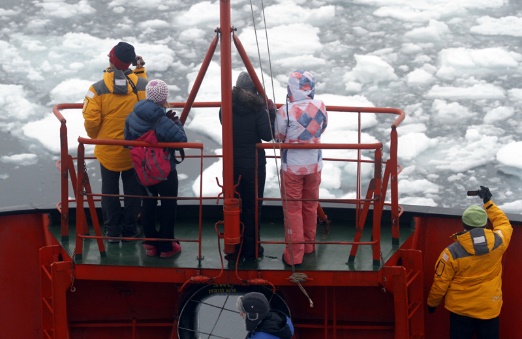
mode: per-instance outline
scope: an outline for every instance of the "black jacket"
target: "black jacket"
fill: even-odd
[[[275,119],[275,110],[269,110],[269,114],[267,114],[264,98],[256,94],[234,86],[232,93],[233,136],[234,166],[244,168],[255,168],[255,143],[272,140],[273,123]],[[261,149],[258,153],[258,167],[264,167],[266,163],[265,151]],[[219,115],[221,123],[221,109]]]
[[[294,333],[294,328],[291,320],[283,313],[279,311],[275,310],[271,310],[268,314],[255,329],[247,334],[246,339],[291,339]]]

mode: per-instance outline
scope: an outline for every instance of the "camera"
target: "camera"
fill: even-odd
[[[139,65],[138,64],[138,62],[141,58],[141,65],[144,66],[145,64],[145,63],[141,57],[137,57],[132,61],[132,65],[135,66]]]
[[[477,190],[475,191],[467,191],[467,196],[477,196],[479,195],[479,191]]]

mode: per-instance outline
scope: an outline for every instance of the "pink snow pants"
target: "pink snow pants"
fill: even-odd
[[[315,244],[304,244],[301,242],[315,242],[316,237],[317,217],[317,212],[319,193],[319,187],[321,180],[321,172],[305,175],[298,175],[288,172],[281,171],[283,206],[285,218],[285,240],[287,243],[283,256],[286,263],[295,265],[302,264],[304,253],[312,253],[315,249]],[[314,201],[291,201],[294,199],[312,200]]]

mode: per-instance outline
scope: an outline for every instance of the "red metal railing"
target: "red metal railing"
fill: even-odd
[[[78,172],[77,179],[77,188],[76,201],[77,205],[76,236],[76,246],[75,253],[77,261],[82,259],[83,239],[96,239],[102,256],[105,255],[104,245],[102,239],[107,238],[102,235],[94,203],[94,197],[101,197],[105,194],[96,194],[92,192],[88,179],[85,161],[85,144],[98,145],[137,146],[149,146],[147,142],[139,141],[113,140],[99,139],[94,140],[88,138],[78,137],[79,144],[78,148],[77,165]],[[200,193],[198,197],[190,198],[185,197],[185,200],[197,200],[199,204],[198,223],[198,239],[179,239],[133,238],[125,238],[119,237],[116,239],[139,241],[137,240],[165,241],[198,242],[198,258],[202,258],[202,250],[201,245],[202,241],[202,206],[203,202],[202,195],[203,149],[203,143],[184,143],[158,142],[157,147],[193,149],[198,149],[200,152],[200,186]],[[85,235],[89,234],[84,209],[79,207],[84,206],[84,198],[87,199],[95,236]],[[140,196],[118,195],[121,197],[132,197],[144,199],[152,198],[147,196]],[[179,200],[179,197],[163,197],[162,195],[161,199],[174,199]]]
[[[397,127],[404,118],[404,114],[401,110],[390,108],[360,108],[340,106],[326,106],[329,112],[341,112],[358,115],[358,143],[348,144],[282,144],[264,143],[256,145],[258,149],[276,148],[280,150],[285,149],[348,149],[357,151],[357,157],[352,159],[324,158],[324,161],[351,161],[357,164],[356,180],[357,184],[355,199],[319,199],[320,203],[354,204],[356,208],[356,233],[353,241],[319,241],[315,244],[341,244],[352,245],[348,262],[353,262],[359,245],[372,245],[374,265],[379,265],[380,251],[380,229],[382,213],[385,205],[389,205],[391,210],[392,230],[392,240],[398,244],[399,238],[399,219],[401,211],[398,201],[397,176],[399,172],[397,157]],[[95,234],[94,236],[89,235],[84,208],[77,208],[77,237],[75,255],[81,260],[83,239],[93,238],[97,240],[101,255],[105,254],[102,235],[96,212],[95,199],[103,195],[92,192],[85,167],[85,144],[95,145],[99,144],[129,146],[147,146],[145,142],[118,140],[94,140],[80,137],[78,140],[77,173],[74,164],[74,157],[70,154],[68,149],[66,121],[60,111],[64,109],[81,109],[81,104],[62,104],[54,107],[53,112],[61,123],[60,136],[61,153],[60,157],[61,183],[61,201],[58,205],[62,215],[61,222],[61,231],[62,239],[67,239],[69,234],[69,204],[74,202],[78,206],[83,206],[87,202]],[[398,115],[391,125],[389,160],[382,159],[382,143],[374,143],[362,144],[361,139],[361,115],[366,113]],[[200,143],[160,143],[160,146],[192,149],[199,149],[200,155],[195,157],[200,158],[200,178],[204,168],[203,159],[216,156],[204,155],[204,145]],[[374,163],[374,174],[366,190],[366,196],[362,198],[361,173],[362,163]],[[181,200],[197,200],[200,206],[198,221],[200,232],[198,238],[200,258],[201,254],[202,200],[217,199],[216,197],[203,197],[202,181],[200,180],[200,191],[198,197],[176,197]],[[364,226],[371,207],[373,207],[372,241],[360,241]],[[194,107],[219,107],[219,102],[192,103]],[[373,160],[362,159],[361,151],[373,151]],[[69,176],[75,199],[69,199]],[[391,192],[390,203],[386,204],[385,199],[389,187]],[[174,108],[185,107],[186,103],[171,103]],[[263,198],[267,201],[283,201],[284,198]],[[279,244],[286,243],[284,240],[269,242]],[[256,220],[256,235],[258,231],[259,220]],[[196,241],[185,238],[183,241]],[[225,219],[224,224],[231,222]],[[384,163],[384,176],[382,173]]]
[[[397,154],[398,135],[396,129],[406,116],[402,110],[391,108],[370,108],[335,106],[327,106],[327,112],[337,112],[356,113],[358,117],[358,143],[352,144],[279,144],[275,145],[264,143],[257,144],[257,149],[276,149],[280,151],[284,149],[345,149],[357,150],[357,159],[323,158],[323,161],[334,161],[355,162],[357,166],[356,177],[357,184],[356,195],[355,199],[319,199],[319,203],[323,202],[343,204],[354,204],[356,208],[356,233],[353,241],[317,241],[313,244],[337,244],[352,245],[347,263],[354,262],[359,245],[372,245],[373,261],[374,266],[380,266],[380,231],[382,215],[385,205],[389,205],[391,209],[392,233],[392,243],[398,245],[400,233],[399,226],[399,218],[402,211],[398,203],[398,184],[397,177],[399,173]],[[361,117],[363,113],[388,114],[398,115],[391,125],[390,142],[390,152],[389,157],[386,161],[382,159],[382,143],[372,143],[362,144],[361,139],[362,130]],[[368,186],[365,198],[361,197],[361,167],[362,163],[374,163],[374,174]],[[366,242],[360,242],[369,211],[373,205],[373,214],[372,241]],[[361,155],[361,150],[374,150],[373,160],[362,160]],[[391,192],[391,200],[389,204],[385,203],[388,186]],[[268,201],[284,201],[284,198],[264,198],[259,200]],[[259,232],[259,221],[256,212],[256,240]],[[260,242],[277,244],[284,243],[284,241]],[[383,163],[386,163],[384,175],[382,173]],[[256,182],[256,198],[258,188]],[[319,212],[319,217],[325,214]],[[257,210],[259,204],[255,204]]]

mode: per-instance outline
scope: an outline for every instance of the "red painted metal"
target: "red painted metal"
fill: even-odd
[[[62,246],[57,245],[52,246],[48,246],[40,248],[40,264],[41,276],[40,283],[42,315],[42,330],[44,337],[55,338],[69,338],[69,324],[67,316],[67,304],[66,291],[70,288],[71,284],[72,269],[73,265],[70,261],[63,261],[59,259],[63,252]]]
[[[41,247],[46,245],[45,240],[45,228],[49,223],[41,213],[15,213],[10,215],[0,215],[0,305],[0,327],[1,337],[10,338],[41,338],[41,304],[39,283],[40,277],[38,258],[38,252]]]
[[[223,165],[223,197],[225,202],[223,206],[224,212],[224,241],[224,253],[236,253],[236,245],[239,244],[240,222],[239,203],[234,203],[236,199],[236,193],[234,179],[233,156],[233,134],[229,132],[232,131],[232,77],[231,46],[231,37],[232,31],[230,13],[230,1],[220,1],[220,28],[221,36],[220,47],[221,69],[221,103],[222,125]]]
[[[197,94],[199,90],[207,70],[209,66],[216,49],[219,38],[217,33],[210,45],[199,72],[195,80],[194,84],[188,97],[186,103],[183,108],[180,118],[181,123],[184,124],[190,110],[194,103]]]
[[[176,308],[182,296],[175,288],[192,276],[198,276],[198,270],[165,268],[123,267],[73,264],[67,254],[57,250],[45,241],[53,236],[44,235],[49,220],[37,212],[1,216],[0,252],[2,259],[2,287],[0,297],[4,305],[10,305],[9,312],[3,312],[0,321],[2,333],[13,338],[39,338],[42,324],[39,290],[34,284],[41,272],[37,251],[41,247],[40,257],[48,266],[57,263],[56,268],[61,267],[57,278],[53,280],[55,295],[66,300],[68,314],[59,311],[55,314],[62,314],[52,322],[59,323],[68,320],[68,327],[73,338],[80,337],[81,333],[96,333],[99,338],[120,338],[132,328],[139,333],[162,333],[159,327],[171,334],[170,325],[175,326],[174,320],[149,323],[136,319],[129,323],[116,321],[104,324],[81,321],[101,312],[120,312],[119,308],[130,300],[117,297],[132,292],[131,302],[146,305],[148,300],[155,300],[155,307],[175,314]],[[460,218],[438,217],[423,215],[416,218],[416,231],[404,245],[412,250],[398,252],[380,272],[305,272],[310,278],[306,283],[307,292],[315,303],[311,310],[300,291],[288,279],[289,271],[241,271],[245,278],[256,279],[260,276],[274,283],[288,302],[300,338],[343,338],[347,336],[358,338],[403,338],[392,333],[397,331],[394,318],[401,312],[410,318],[408,331],[414,334],[419,320],[414,318],[425,312],[423,308],[426,296],[432,281],[434,264],[442,248],[451,242],[450,235],[460,228]],[[504,265],[504,304],[501,316],[501,337],[509,337],[510,332],[515,334],[522,317],[518,310],[521,298],[518,282],[522,277],[518,268],[518,258],[522,255],[520,246],[511,246],[505,256]],[[423,314],[426,327],[425,339],[447,337],[449,314],[440,306],[435,314]],[[240,283],[233,271],[225,271],[215,283]],[[522,223],[513,223],[514,229],[512,245],[522,242],[522,232],[518,232]],[[378,319],[379,323],[364,325],[363,319]],[[398,278],[408,285],[409,292],[400,291],[406,286],[393,280]],[[19,252],[20,238],[24,239],[24,251]],[[76,293],[68,293],[70,284],[78,289]],[[409,302],[397,300],[400,304],[395,306],[395,300],[407,296]],[[98,308],[110,299],[113,306]],[[417,266],[426,267],[422,273],[415,273]],[[422,255],[408,256],[411,251]],[[411,300],[420,300],[417,307]],[[152,309],[141,306],[153,315]],[[208,275],[220,272],[209,270]],[[395,270],[405,270],[403,280],[402,273]],[[146,284],[154,284],[152,288]]]
[[[237,36],[233,33],[233,41],[246,69],[256,88],[259,93],[267,99],[266,93],[263,85],[259,79],[255,70],[241,42]]]
[[[89,235],[84,208],[77,209],[76,252],[70,256],[48,230],[49,218],[37,211],[4,216],[0,214],[0,256],[2,264],[0,303],[11,307],[0,316],[0,330],[11,338],[78,338],[95,337],[99,339],[161,337],[177,338],[177,315],[191,285],[198,284],[249,285],[266,285],[278,290],[288,304],[296,330],[296,338],[437,338],[446,337],[448,332],[448,313],[441,307],[433,316],[424,313],[425,299],[432,281],[434,263],[443,247],[452,242],[448,237],[461,227],[459,217],[435,217],[426,213],[415,218],[414,232],[378,271],[349,271],[299,270],[305,278],[298,284],[306,289],[306,298],[296,284],[296,271],[244,269],[226,270],[222,268],[126,266],[90,265],[79,263],[84,239],[97,239],[101,256],[104,250],[94,206],[95,195],[91,190],[84,166],[84,144],[134,145],[146,143],[117,140],[93,140],[79,137],[76,176],[73,159],[68,152],[66,122],[59,110],[81,108],[81,104],[62,104],[54,107],[53,112],[61,123],[61,235],[63,240],[68,238],[69,203],[74,202],[83,208],[86,199],[94,223],[95,236]],[[358,114],[360,134],[361,128],[361,115],[366,113],[398,115],[390,128],[390,160],[382,160],[382,144],[361,144],[360,135],[358,144],[281,145],[280,149],[289,148],[357,149],[357,195],[355,199],[324,199],[319,201],[356,205],[356,235],[353,242],[331,241],[317,244],[351,244],[354,259],[359,245],[371,245],[374,263],[380,261],[380,238],[381,216],[388,187],[391,191],[392,237],[399,240],[399,217],[403,210],[398,204],[397,126],[404,120],[404,112],[391,108],[368,108],[327,106],[328,111],[353,112]],[[186,103],[172,103],[173,107],[183,107],[182,123],[192,107],[221,107],[223,116],[224,179],[223,190],[225,220],[216,223],[216,237],[218,225],[224,224],[225,252],[230,253],[239,236],[239,213],[233,179],[232,133],[231,94],[231,34],[241,57],[258,90],[263,93],[262,86],[238,38],[234,35],[230,23],[230,0],[220,0],[221,21]],[[522,254],[522,247],[511,245],[504,259],[504,303],[501,325],[501,337],[516,333],[522,315],[518,311],[522,295],[517,283],[522,278],[517,260]],[[222,102],[193,102],[216,48],[219,35],[221,39]],[[360,187],[360,165],[365,162],[375,163],[374,177],[363,199]],[[372,242],[360,242],[360,236],[371,207],[373,207]],[[200,149],[200,178],[203,168],[203,145],[196,143],[160,143],[164,146]],[[202,206],[202,183],[200,179],[199,210],[199,233],[197,239],[184,239],[199,244],[198,258],[201,258]],[[375,150],[374,161],[361,160],[361,150]],[[512,244],[522,242],[522,233],[514,230]],[[68,199],[69,176],[76,200]],[[34,288],[34,282],[39,280],[40,289]],[[259,143],[258,148],[274,147]],[[22,238],[24,251],[19,250]]]

